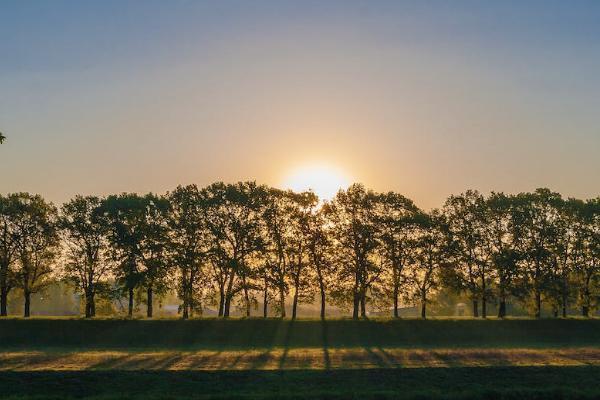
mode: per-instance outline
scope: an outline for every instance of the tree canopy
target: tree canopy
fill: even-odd
[[[540,317],[545,308],[556,316],[565,316],[576,308],[586,317],[598,308],[600,296],[600,198],[587,200],[567,199],[547,188],[513,195],[493,192],[487,195],[472,190],[450,196],[439,210],[422,211],[409,199],[396,192],[379,193],[355,183],[328,201],[320,201],[314,193],[285,191],[250,182],[227,183],[217,182],[200,189],[195,185],[181,186],[164,195],[127,193],[105,196],[77,196],[58,209],[40,196],[21,192],[0,197],[0,280],[2,315],[7,315],[8,294],[15,288],[23,294],[25,315],[30,315],[31,295],[41,291],[53,280],[63,280],[81,295],[85,317],[95,316],[97,299],[128,304],[122,310],[132,317],[145,304],[147,317],[153,317],[154,305],[168,295],[176,295],[180,302],[179,311],[184,319],[213,308],[220,318],[234,314],[251,316],[262,303],[262,315],[297,318],[301,305],[319,303],[321,319],[326,317],[328,307],[349,311],[354,318],[366,318],[372,313],[400,317],[402,307],[419,307],[422,318],[443,292],[470,299],[473,316],[487,317],[490,303],[496,306],[499,318],[508,315],[511,303],[528,308],[533,316]]]

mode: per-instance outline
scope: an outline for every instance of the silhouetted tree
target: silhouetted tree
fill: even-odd
[[[394,317],[399,318],[399,304],[401,288],[406,284],[406,274],[405,269],[410,253],[410,240],[418,221],[419,210],[412,201],[401,195],[393,192],[378,195],[377,204],[376,224],[379,228],[378,237],[381,242],[380,250],[385,263],[385,271],[382,278],[384,290],[392,300]]]
[[[250,291],[253,287],[251,281],[253,273],[252,268],[252,258],[265,247],[261,227],[262,221],[261,217],[265,199],[266,188],[258,185],[253,182],[240,182],[235,184],[214,183],[202,191],[205,200],[205,218],[211,238],[211,254],[215,263],[214,274],[225,304],[219,304],[219,316],[229,317],[231,303],[235,295],[241,292],[243,296],[243,301],[246,315],[250,316],[251,306]]]
[[[203,282],[205,272],[204,268],[208,265],[209,247],[207,227],[204,218],[204,200],[196,185],[180,186],[168,195],[171,207],[170,219],[169,223],[170,231],[172,260],[179,270],[179,282],[176,289],[182,302],[182,317],[186,319],[191,316],[194,310],[198,308],[196,293],[199,289],[199,285]],[[220,304],[224,304],[224,293],[221,289],[222,300]]]
[[[419,300],[421,308],[421,318],[426,319],[426,307],[430,291],[438,286],[441,270],[451,264],[447,257],[448,237],[448,233],[444,221],[439,213],[435,210],[429,215],[421,215],[419,218],[419,224],[416,229],[415,236],[411,244],[411,259],[409,271],[409,279],[415,291],[415,296]]]
[[[600,197],[589,201],[577,208],[578,217],[574,229],[575,242],[572,254],[573,269],[576,286],[579,296],[579,303],[581,307],[581,315],[588,317],[592,307],[596,306],[596,301],[600,296]]]
[[[112,253],[112,257],[116,264],[115,273],[116,278],[125,290],[128,296],[128,316],[132,318],[134,309],[134,291],[143,281],[142,261],[143,257],[141,245],[145,234],[145,224],[147,205],[147,198],[131,193],[124,193],[120,195],[110,195],[102,202],[102,210],[107,220],[109,228],[109,237]]]
[[[517,214],[518,222],[513,225],[518,232],[519,242],[515,243],[523,256],[521,270],[528,286],[532,291],[534,303],[534,314],[537,319],[541,316],[542,304],[542,295],[548,288],[551,269],[554,261],[551,247],[557,233],[558,211],[562,200],[559,194],[546,189],[538,189],[533,193],[521,193],[515,197],[515,210]]]
[[[15,267],[18,257],[18,245],[20,232],[16,228],[16,223],[22,211],[20,206],[21,198],[21,194],[10,194],[5,197],[0,195],[0,316],[7,316],[8,294],[15,284]]]
[[[488,225],[485,200],[479,192],[470,190],[462,194],[455,196],[450,196],[446,202],[443,209],[447,222],[453,245],[454,258],[457,266],[451,270],[457,278],[458,287],[468,293],[473,305],[473,317],[479,317],[478,304],[481,300],[481,318],[487,318],[487,302],[491,280],[489,263],[491,258],[485,230]]]
[[[57,227],[57,210],[52,204],[48,203],[40,196],[21,193],[19,197],[18,208],[18,217],[15,224],[18,232],[17,250],[18,254],[18,262],[15,276],[17,287],[23,290],[24,302],[24,317],[30,317],[31,295],[43,290],[48,284],[54,261],[59,252],[59,239]]]
[[[353,318],[357,319],[359,315],[366,318],[366,295],[371,285],[378,277],[381,272],[381,265],[375,258],[375,251],[378,245],[377,236],[377,225],[375,215],[375,208],[376,194],[365,189],[363,185],[355,184],[344,191],[339,191],[333,200],[325,205],[325,212],[330,226],[329,233],[333,239],[333,243],[339,284],[344,285],[341,289],[342,293],[349,291],[353,306]]]
[[[85,299],[85,318],[93,317],[96,313],[95,297],[103,282],[107,279],[112,266],[108,258],[108,238],[109,228],[106,218],[101,209],[102,200],[98,197],[92,196],[78,196],[63,205],[59,225],[61,230],[65,253],[64,273],[66,278],[73,283],[77,289],[82,291]]]
[[[554,234],[551,238],[549,247],[552,254],[551,265],[549,280],[548,294],[555,316],[558,316],[559,310],[562,310],[562,316],[566,317],[570,298],[572,295],[572,286],[570,282],[573,270],[573,263],[574,253],[576,249],[577,231],[581,226],[581,222],[580,215],[584,202],[573,199],[557,201],[556,205],[558,213],[555,223],[555,229]]]
[[[326,222],[323,207],[314,212],[310,217],[308,221],[308,230],[309,234],[308,241],[308,247],[310,264],[314,270],[314,277],[318,286],[320,301],[320,318],[324,320],[326,315],[326,301],[327,292],[333,278],[334,267],[333,256],[331,250],[331,242],[327,234],[325,226]]]
[[[279,310],[281,318],[285,318],[286,314],[285,304],[286,302],[286,295],[289,289],[288,280],[287,280],[289,267],[287,254],[290,240],[292,239],[292,216],[293,202],[289,192],[271,188],[266,198],[263,217],[265,222],[265,254],[264,289],[267,290],[263,296],[263,302],[266,302],[268,295],[268,286],[273,286],[277,292],[279,302],[277,306]]]
[[[506,315],[507,300],[511,294],[515,294],[515,289],[514,284],[519,274],[519,270],[518,266],[521,255],[516,249],[521,230],[514,227],[520,223],[513,213],[513,198],[502,193],[493,193],[486,200],[486,216],[487,223],[485,227],[486,241],[489,247],[489,251],[491,256],[491,267],[493,268],[496,279],[495,286],[496,296],[498,300],[498,317],[503,319]]]
[[[297,310],[300,299],[307,300],[311,300],[310,289],[311,280],[309,276],[310,269],[307,267],[310,260],[310,253],[309,249],[311,237],[311,219],[318,203],[318,198],[313,192],[305,192],[303,193],[292,193],[292,198],[294,207],[291,209],[292,235],[287,253],[290,274],[290,278],[294,291],[292,306],[292,319],[296,319],[297,315]]]
[[[164,295],[168,288],[167,286],[171,264],[168,255],[171,244],[169,238],[169,227],[170,207],[169,202],[165,197],[149,194],[144,197],[146,202],[145,217],[141,222],[143,226],[142,238],[140,244],[140,250],[143,268],[142,274],[143,284],[146,288],[147,318],[153,317],[153,304],[154,294]]]

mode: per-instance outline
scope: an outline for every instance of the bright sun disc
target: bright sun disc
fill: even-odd
[[[347,188],[349,184],[349,180],[340,171],[328,166],[320,165],[312,165],[299,168],[291,172],[285,180],[284,183],[285,188],[291,189],[298,192],[302,191],[311,190],[318,196],[320,200],[328,200],[334,197],[337,192],[341,189]]]

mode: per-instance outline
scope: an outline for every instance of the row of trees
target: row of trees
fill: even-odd
[[[351,311],[354,318],[366,317],[368,309],[391,310],[396,318],[402,305],[419,303],[423,319],[432,294],[442,287],[468,296],[472,303],[474,316],[486,317],[489,301],[498,305],[498,317],[505,317],[509,300],[531,305],[533,315],[539,318],[544,301],[558,316],[577,306],[586,317],[597,304],[600,286],[600,198],[586,201],[567,199],[547,189],[515,195],[493,193],[486,197],[475,191],[449,197],[441,209],[425,213],[407,198],[394,192],[377,193],[357,184],[339,192],[331,201],[320,202],[313,192],[294,193],[246,182],[233,184],[215,183],[207,187],[181,186],[166,195],[124,193],[103,198],[77,196],[59,209],[39,196],[20,192],[0,198],[0,265],[1,315],[7,315],[8,292],[17,287],[23,291],[25,317],[30,315],[30,295],[40,291],[56,276],[69,282],[85,297],[85,317],[95,316],[97,297],[115,291],[128,300],[128,315],[133,316],[136,294],[142,292],[148,318],[153,316],[153,299],[175,290],[181,302],[180,311],[184,319],[201,312],[207,305],[216,307],[220,316],[229,317],[233,305],[249,316],[252,309],[262,302],[264,317],[271,311],[284,318],[291,300],[291,318],[296,318],[299,304],[318,301],[325,319],[327,303]]]

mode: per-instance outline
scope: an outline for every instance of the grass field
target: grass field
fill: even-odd
[[[564,398],[577,399],[600,398],[600,320],[429,320],[379,320],[367,321],[333,320],[324,322],[313,320],[286,321],[271,319],[225,320],[156,320],[0,319],[0,397],[13,399],[84,398],[115,399],[182,398],[307,398],[414,399],[418,398],[463,399],[473,398],[520,399]]]

